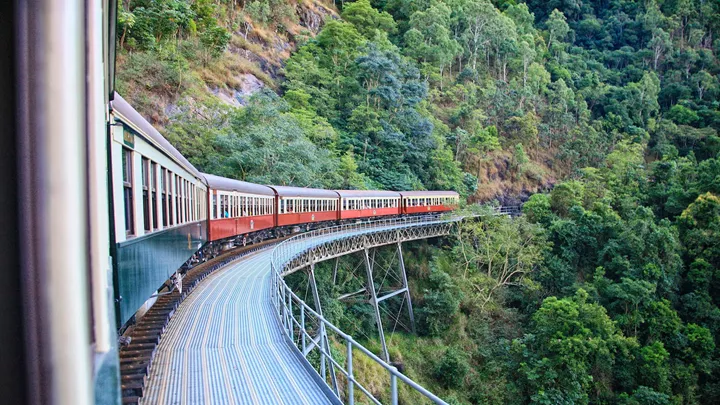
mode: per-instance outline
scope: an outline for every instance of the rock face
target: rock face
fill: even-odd
[[[216,88],[210,90],[221,100],[230,105],[238,107],[246,105],[249,97],[260,90],[265,87],[265,84],[254,75],[247,73],[235,75],[236,80],[239,85],[229,90]]]

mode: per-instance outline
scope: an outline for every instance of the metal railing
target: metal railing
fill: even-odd
[[[361,234],[367,234],[390,229],[427,226],[439,223],[450,223],[460,221],[463,217],[451,217],[445,218],[440,215],[395,218],[348,224],[321,229],[297,235],[277,245],[272,252],[272,291],[271,296],[276,313],[286,335],[300,351],[306,360],[314,349],[318,349],[320,364],[320,376],[340,400],[344,396],[346,404],[354,404],[355,387],[369,400],[377,404],[382,404],[355,376],[353,370],[353,350],[359,351],[388,372],[390,388],[390,402],[394,405],[398,403],[398,380],[403,382],[412,389],[429,400],[437,404],[447,404],[445,402],[380,358],[335,326],[296,295],[285,282],[282,275],[285,266],[304,251],[332,240],[332,236],[342,235],[344,237]],[[344,360],[337,361],[333,356],[326,336],[326,332],[333,332],[340,340],[345,342],[346,351]],[[330,371],[330,380],[328,384],[328,371]],[[336,370],[342,375],[337,377]]]

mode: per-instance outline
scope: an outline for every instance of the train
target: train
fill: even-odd
[[[119,94],[115,93],[110,104],[111,130],[111,189],[114,217],[114,245],[111,249],[116,276],[116,309],[118,329],[132,321],[135,313],[153,302],[149,299],[178,271],[183,272],[193,265],[211,258],[232,247],[249,245],[323,227],[368,220],[411,215],[435,215],[455,209],[459,202],[459,194],[453,191],[330,190],[311,188],[257,184],[200,172],[175,149],[172,145]]]

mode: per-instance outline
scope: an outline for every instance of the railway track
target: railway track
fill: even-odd
[[[119,349],[122,400],[122,404],[138,404],[144,393],[148,375],[152,366],[155,350],[169,321],[182,301],[188,296],[201,281],[215,271],[226,266],[231,262],[259,250],[280,242],[286,238],[265,241],[254,245],[233,249],[188,270],[182,280],[182,295],[176,288],[168,294],[160,296],[152,306],[133,326],[129,327],[123,337],[127,344],[122,345]]]

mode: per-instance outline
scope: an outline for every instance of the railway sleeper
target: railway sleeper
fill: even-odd
[[[150,368],[151,362],[146,360],[145,362],[133,364],[125,364],[121,365],[120,369],[122,374],[128,375],[133,374],[140,374],[149,375]]]
[[[121,366],[127,364],[138,364],[152,362],[152,357],[150,356],[140,356],[136,357],[131,357],[121,358],[120,361]]]
[[[139,404],[140,397],[136,396],[123,396],[122,399],[122,404],[125,405],[135,405]]]
[[[121,391],[123,396],[132,396],[143,397],[144,391],[144,385],[136,382],[129,382],[127,383],[121,383]]]
[[[154,356],[154,352],[155,352],[154,348],[150,349],[136,350],[122,350],[119,355],[121,359],[124,358],[128,358],[144,356],[150,356],[151,360]]]

